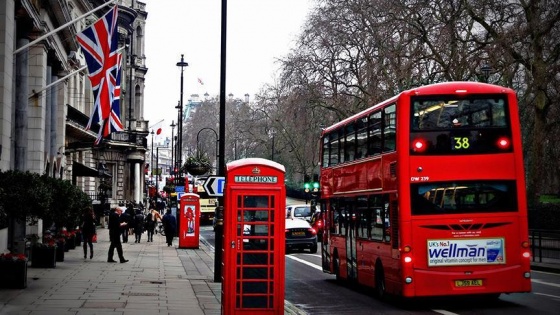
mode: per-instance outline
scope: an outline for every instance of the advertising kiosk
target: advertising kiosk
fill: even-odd
[[[184,193],[180,199],[180,203],[179,212],[177,216],[179,218],[178,222],[179,226],[178,232],[179,236],[179,248],[199,248],[199,233],[200,229],[199,225],[200,215],[200,200],[199,195],[192,193]]]
[[[269,160],[257,158],[252,158],[234,161],[226,165],[224,224],[224,233],[222,273],[222,314],[284,314],[285,266],[285,213],[286,193],[284,181],[285,166]]]

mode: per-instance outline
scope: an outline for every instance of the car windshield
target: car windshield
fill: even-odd
[[[293,213],[294,213],[294,217],[298,218],[299,217],[307,217],[311,216],[311,212],[310,207],[306,206],[308,207],[295,207]]]

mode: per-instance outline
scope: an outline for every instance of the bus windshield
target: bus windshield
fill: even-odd
[[[508,122],[509,120],[505,96],[485,96],[476,95],[465,98],[449,97],[442,96],[418,97],[412,98],[411,115],[411,138],[410,155],[452,155],[501,153],[512,152],[511,139],[511,129]],[[418,150],[419,146],[423,150]]]
[[[411,207],[413,215],[440,214],[479,213],[508,212],[517,212],[516,189],[514,181],[466,181],[464,182],[447,182],[416,184],[411,184]]]
[[[470,127],[476,129],[491,127],[507,127],[506,110],[506,103],[503,97],[496,98],[486,97],[471,97],[466,99],[462,99],[446,97],[440,97],[434,98],[433,96],[429,98],[419,98],[413,99],[412,127],[412,131],[446,129]]]

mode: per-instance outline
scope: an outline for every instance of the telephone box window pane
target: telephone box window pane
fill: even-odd
[[[269,196],[244,196],[244,205],[242,205],[246,208],[269,208]]]
[[[245,210],[244,213],[244,221],[247,222],[268,222],[269,215],[269,211],[267,210],[258,210],[256,211],[252,210]]]
[[[269,256],[270,257],[269,262],[270,265],[273,265],[274,263],[274,254],[272,251]]]
[[[243,230],[243,236],[269,236],[269,227],[268,225],[258,224],[245,224]]]
[[[274,281],[270,281],[269,284],[269,290],[270,294],[274,294]]]
[[[266,267],[260,267],[254,268],[256,267],[243,267],[243,279],[269,279],[269,278]]]
[[[240,308],[241,306],[241,296],[237,296],[236,299],[236,308]]]
[[[270,196],[270,206],[271,208],[275,208],[275,196]]]
[[[243,250],[248,251],[268,250],[268,240],[266,239],[243,239]]]
[[[267,308],[267,296],[242,296],[242,307],[245,308]]]
[[[266,253],[244,253],[243,256],[243,264],[246,265],[266,265],[268,260],[268,254]]]
[[[274,267],[270,267],[269,273],[269,277],[272,278],[274,278]]]
[[[267,288],[267,282],[243,282],[243,294],[266,294],[268,293]]]

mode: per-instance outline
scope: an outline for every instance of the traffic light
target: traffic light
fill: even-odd
[[[318,182],[314,182],[312,183],[313,189],[314,193],[315,192],[319,191],[319,184]]]
[[[311,187],[311,184],[307,182],[304,183],[304,188],[305,192],[309,192]]]

